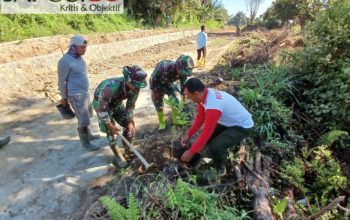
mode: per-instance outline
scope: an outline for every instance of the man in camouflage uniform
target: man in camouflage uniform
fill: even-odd
[[[122,154],[116,148],[116,139],[114,135],[121,131],[115,125],[116,122],[123,127],[123,136],[130,142],[132,142],[135,132],[135,124],[133,118],[134,111],[136,102],[139,94],[140,88],[143,88],[147,86],[147,82],[145,81],[147,74],[138,66],[127,66],[123,67],[123,77],[119,77],[103,80],[98,86],[95,91],[92,105],[96,112],[98,117],[100,130],[107,134],[107,138],[110,146],[117,159],[118,165],[123,167],[127,165],[124,158],[121,158]],[[126,105],[125,107],[122,101],[126,99]]]
[[[177,88],[174,82],[180,79],[181,91],[181,95],[184,96],[183,88],[188,76],[192,76],[192,70],[194,66],[193,60],[190,56],[186,55],[181,55],[176,61],[164,60],[157,64],[155,69],[152,74],[150,78],[150,88],[152,91],[151,95],[153,103],[156,109],[158,115],[159,123],[159,130],[165,130],[166,126],[163,109],[164,105],[163,101],[164,93],[172,97],[179,101],[176,95]],[[173,118],[174,120],[174,113]]]

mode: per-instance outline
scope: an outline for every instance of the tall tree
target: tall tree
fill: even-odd
[[[246,0],[246,4],[247,10],[249,13],[250,20],[249,21],[250,24],[253,24],[254,20],[256,17],[258,10],[260,6],[264,1],[265,0]]]
[[[295,0],[292,2],[289,0],[275,0],[272,4],[272,6],[268,9],[264,15],[265,20],[272,16],[276,18],[281,20],[282,23],[286,23],[289,20],[294,20],[298,22],[302,27],[309,21],[313,20],[315,16],[319,14],[320,12],[328,7],[329,1],[327,0]]]
[[[247,19],[246,15],[241,11],[237,12],[230,20],[228,24],[237,26],[246,25]]]

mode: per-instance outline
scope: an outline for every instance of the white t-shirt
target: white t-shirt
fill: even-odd
[[[208,90],[208,94],[205,101],[204,106],[205,110],[210,109],[214,109],[218,110],[222,112],[222,114],[218,122],[218,123],[227,127],[238,126],[245,128],[249,128],[253,127],[254,123],[251,115],[242,105],[236,98],[229,94],[225,92],[216,90],[209,88]]]

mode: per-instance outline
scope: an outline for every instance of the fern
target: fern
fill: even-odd
[[[283,199],[277,203],[278,204],[273,205],[273,211],[283,220],[283,214],[287,206],[288,202],[289,201],[285,198]]]
[[[333,144],[339,137],[344,136],[348,136],[348,133],[345,131],[337,130],[333,130],[321,136],[316,143],[317,143],[317,146],[325,145],[329,146]]]
[[[104,196],[100,198],[101,202],[106,209],[107,209],[108,213],[112,219],[113,220],[135,220],[139,219],[140,215],[140,210],[136,199],[134,195],[133,194],[129,194],[128,200],[128,204],[129,208],[127,209],[122,206],[114,200],[108,196]]]
[[[126,214],[128,220],[135,220],[139,219],[140,215],[140,210],[137,201],[135,197],[131,192],[129,195],[128,202],[128,206],[129,206],[128,210],[127,215]]]
[[[107,196],[104,196],[100,198],[100,200],[103,205],[107,210],[110,217],[114,220],[120,219],[124,219],[125,213],[126,212],[125,208],[121,206],[121,205],[111,198]]]

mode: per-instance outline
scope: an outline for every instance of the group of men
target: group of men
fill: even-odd
[[[181,157],[181,161],[188,162],[207,145],[217,172],[220,176],[225,174],[225,164],[228,148],[237,144],[248,135],[254,124],[250,113],[232,96],[224,92],[208,88],[198,78],[190,78],[194,65],[193,59],[187,55],[182,55],[174,61],[164,60],[158,63],[151,75],[149,81],[151,92],[151,98],[157,112],[159,123],[159,130],[164,130],[166,126],[163,98],[165,94],[179,101],[176,93],[180,92],[183,98],[191,100],[197,104],[198,110],[196,117],[192,126],[182,138],[182,142],[185,147],[190,138],[203,127],[199,136],[191,146]],[[123,135],[128,141],[132,142],[136,129],[134,118],[135,105],[141,89],[147,86],[147,73],[136,65],[123,67],[123,76],[104,80],[98,85],[94,93],[92,104],[88,93],[89,85],[86,64],[82,56],[86,52],[87,42],[81,35],[75,35],[71,39],[68,51],[60,60],[58,64],[58,84],[62,99],[60,103],[64,106],[70,105],[73,109],[78,120],[78,132],[82,147],[91,150],[97,150],[98,146],[94,145],[91,141],[100,137],[91,133],[89,127],[94,108],[97,115],[100,131],[106,133],[109,144],[114,153],[117,143],[115,135]],[[180,81],[180,89],[173,83]],[[116,123],[123,127],[123,132],[117,127]],[[126,106],[122,103],[126,99]]]

